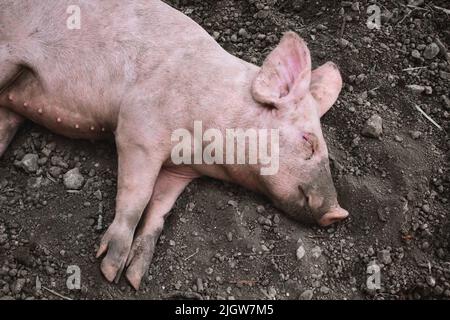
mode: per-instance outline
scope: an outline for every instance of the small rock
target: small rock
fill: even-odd
[[[66,189],[73,190],[79,190],[81,189],[83,185],[85,180],[82,174],[80,173],[79,168],[75,168],[71,170],[70,170],[64,174],[63,178]]]
[[[96,190],[93,195],[94,195],[94,197],[101,201],[103,197],[102,198],[102,194],[101,190]]]
[[[424,58],[428,60],[430,60],[434,58],[439,54],[440,50],[439,46],[435,43],[433,42],[426,47],[423,53]]]
[[[449,99],[446,95],[442,95],[441,97],[444,103],[445,108],[448,110],[450,110],[450,97]]]
[[[424,4],[424,0],[408,0],[408,5],[414,6],[416,7],[420,6]]]
[[[366,75],[365,74],[361,74],[357,76],[355,80],[355,83],[358,85],[362,83],[366,79]]]
[[[450,72],[440,71],[440,75],[441,79],[445,80],[450,81]]]
[[[299,299],[302,300],[311,300],[313,297],[313,291],[311,290],[305,290],[302,294],[301,292]]]
[[[312,256],[316,259],[317,259],[321,256],[322,252],[322,250],[319,246],[315,246],[315,247],[311,249]]]
[[[360,6],[359,2],[354,2],[351,7],[353,11],[355,11],[359,12],[360,10]]]
[[[412,49],[411,56],[416,59],[420,59],[421,55],[421,53],[416,49],[414,49],[413,51]]]
[[[426,280],[427,284],[431,287],[435,287],[436,283],[436,279],[435,281],[434,277],[430,276],[427,276]]]
[[[299,246],[296,252],[297,259],[300,260],[305,256],[305,250],[303,245]]]
[[[61,175],[62,171],[62,168],[61,167],[53,166],[49,168],[49,172],[52,177],[57,178]]]
[[[374,113],[367,121],[364,128],[363,127],[362,133],[364,136],[372,138],[378,138],[382,135],[383,129],[382,123],[382,119],[379,115],[375,114]]]
[[[239,36],[247,38],[248,36],[248,35],[247,31],[243,28],[241,28],[238,33],[239,35]]]
[[[39,189],[41,187],[43,180],[43,178],[41,177],[32,177],[32,178],[28,180],[27,185],[29,188],[34,189]]]
[[[349,41],[343,38],[340,38],[338,41],[340,47],[343,48],[347,47],[349,45]]]
[[[36,172],[38,169],[38,162],[39,158],[37,154],[26,154],[21,161],[21,165],[24,170],[30,173]]]
[[[199,292],[203,292],[204,290],[203,282],[201,278],[197,278],[197,291]]]
[[[50,266],[46,266],[45,270],[46,269],[47,274],[51,275],[55,274],[55,270],[54,268]]]
[[[228,203],[228,205],[233,206],[231,207],[237,208],[238,206],[238,202],[234,200],[229,200]]]
[[[411,133],[411,137],[416,140],[420,138],[422,134],[420,131],[412,131]]]
[[[408,85],[405,87],[411,91],[411,92],[416,94],[420,94],[424,92],[425,92],[425,86],[419,85]]]
[[[279,224],[280,222],[280,216],[277,214],[275,214],[273,220],[273,221],[275,224]]]
[[[389,251],[387,250],[381,250],[378,254],[378,258],[381,263],[387,265],[392,263],[392,259]]]
[[[260,205],[258,205],[256,209],[256,211],[260,214],[264,213],[265,211],[265,210],[264,206]]]
[[[12,287],[11,289],[14,294],[18,294],[21,293],[24,286],[26,282],[26,279],[20,278],[14,282]]]
[[[331,291],[330,290],[328,287],[324,286],[323,285],[320,289],[320,291],[321,293],[326,295],[327,294]]]

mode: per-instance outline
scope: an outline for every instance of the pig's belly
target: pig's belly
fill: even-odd
[[[11,87],[0,94],[0,108],[5,107],[40,125],[45,127],[54,132],[71,138],[94,139],[101,139],[106,138],[112,134],[107,124],[94,118],[93,113],[89,108],[82,105],[72,105],[56,93],[49,94],[44,92],[36,78],[29,76],[18,79]]]

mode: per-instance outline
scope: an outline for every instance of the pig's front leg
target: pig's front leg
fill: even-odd
[[[148,134],[141,133],[137,122],[129,120],[120,122],[116,134],[116,141],[118,153],[118,188],[116,202],[116,214],[114,220],[104,235],[97,253],[97,258],[107,252],[101,264],[101,270],[109,282],[118,281],[126,263],[131,247],[135,230],[146,207],[152,195],[154,185],[162,165],[166,152],[158,145],[159,141],[158,134],[154,133],[150,138]]]
[[[149,204],[146,209],[145,215],[137,232],[133,244],[127,263],[127,268],[126,276],[131,285],[138,291],[143,276],[145,275],[152,260],[157,241],[163,229],[164,222],[177,199],[186,187],[193,179],[197,177],[195,173],[183,170],[170,170],[162,169],[157,179],[152,197]]]
[[[0,159],[4,153],[9,145],[19,127],[24,120],[23,117],[5,108],[0,106]]]

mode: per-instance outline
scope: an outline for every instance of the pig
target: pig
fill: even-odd
[[[159,235],[175,201],[191,181],[201,176],[206,176],[232,182],[265,195],[282,211],[295,220],[326,226],[348,217],[348,212],[340,207],[330,171],[327,148],[319,120],[336,101],[343,85],[337,65],[329,62],[312,71],[310,52],[305,41],[293,32],[287,32],[260,67],[240,59],[226,52],[209,34],[190,18],[159,0],[118,1],[58,0],[49,1],[4,0],[0,3],[0,156],[5,152],[19,126],[28,119],[58,134],[77,139],[95,139],[114,138],[118,155],[118,177],[115,216],[102,238],[96,256],[103,257],[100,270],[109,282],[118,281],[124,269],[129,283],[137,290],[151,262]],[[182,127],[192,132],[194,120],[201,120],[205,127],[224,131],[228,128],[256,128],[279,129],[279,171],[273,175],[260,175],[261,164],[212,164],[174,165],[170,155],[174,145],[170,133]],[[67,28],[67,8],[73,4],[79,7],[80,28]]]

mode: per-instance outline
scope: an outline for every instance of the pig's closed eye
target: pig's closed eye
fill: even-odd
[[[310,160],[313,156],[315,152],[315,144],[310,134],[303,134],[302,137],[302,142],[305,146],[307,150],[307,154],[305,158],[305,160]]]

